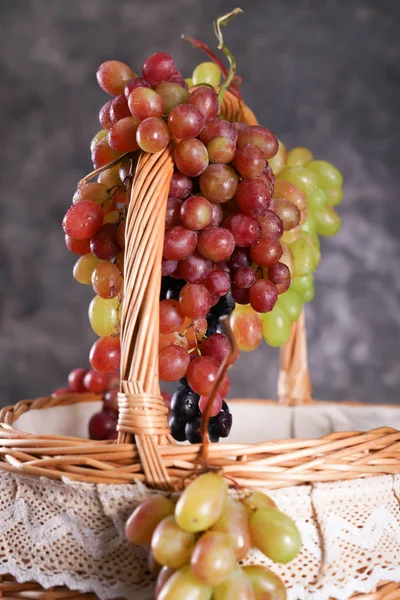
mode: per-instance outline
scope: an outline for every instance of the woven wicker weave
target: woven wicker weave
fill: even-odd
[[[201,467],[201,445],[176,445],[169,434],[166,409],[160,394],[158,378],[159,296],[166,203],[173,166],[172,154],[174,147],[172,143],[164,152],[152,155],[143,154],[139,160],[127,217],[125,263],[125,290],[121,337],[122,355],[121,366],[122,384],[120,396],[119,433],[118,443],[83,440],[79,438],[34,435],[17,430],[12,424],[27,411],[99,400],[95,395],[66,395],[55,398],[45,397],[3,408],[0,414],[0,469],[20,475],[58,479],[66,477],[79,482],[102,483],[129,483],[139,480],[159,489],[180,489],[184,477]],[[211,444],[208,457],[209,464],[222,470],[246,488],[279,488],[302,484],[400,473],[400,432],[388,426],[367,432],[336,432],[320,439],[293,439],[265,442],[253,445],[237,444]],[[291,337],[281,351],[281,369],[278,384],[279,403],[292,405],[313,403],[307,360],[305,324],[303,314],[293,326]],[[83,598],[96,599],[92,594],[81,595],[63,588],[45,591],[37,583],[18,583],[9,575],[0,579],[0,598],[51,600]],[[228,92],[224,98],[223,113],[227,119],[257,123],[253,113]],[[360,600],[394,600],[400,598],[400,584],[383,582],[372,594],[352,596]]]

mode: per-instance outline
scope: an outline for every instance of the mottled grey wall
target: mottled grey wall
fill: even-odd
[[[230,24],[228,38],[244,79],[243,92],[262,123],[273,129],[289,147],[300,144],[336,163],[345,174],[345,200],[340,210],[345,225],[337,238],[323,242],[323,261],[317,275],[317,298],[307,310],[311,369],[316,397],[361,399],[366,401],[397,402],[400,388],[400,278],[399,117],[400,97],[400,1],[394,0],[243,0],[244,15]],[[161,48],[172,52],[181,70],[188,74],[203,57],[179,39],[182,31],[214,44],[211,20],[235,6],[236,2],[204,0],[1,0],[0,37],[1,207],[0,230],[1,313],[0,372],[2,403],[46,393],[62,383],[69,369],[85,362],[92,337],[85,312],[92,293],[71,279],[72,256],[65,251],[60,223],[77,181],[90,169],[88,143],[98,129],[97,112],[106,97],[96,85],[94,74],[99,63],[113,57],[139,67],[146,55]],[[243,357],[233,373],[233,394],[274,395],[278,352],[264,346],[259,351]]]

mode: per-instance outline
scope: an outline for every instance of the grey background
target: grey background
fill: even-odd
[[[310,364],[316,397],[384,402],[398,402],[400,382],[399,179],[400,2],[396,0],[243,0],[244,15],[230,25],[227,39],[238,60],[239,73],[244,77],[243,94],[262,122],[273,130],[288,146],[305,145],[340,168],[345,176],[345,200],[340,209],[345,224],[337,238],[323,241],[323,261],[316,278],[317,297],[307,310]],[[236,2],[204,0],[72,0],[65,2],[50,0],[0,0],[0,117],[1,133],[0,214],[1,314],[0,369],[1,403],[6,403],[51,392],[55,386],[63,385],[69,369],[87,363],[87,352],[94,337],[87,322],[87,305],[93,293],[72,280],[73,257],[65,250],[60,223],[78,181],[90,168],[88,144],[98,128],[97,113],[106,98],[95,82],[96,67],[108,58],[120,59],[138,69],[147,55],[162,48],[173,54],[180,69],[188,75],[203,56],[179,39],[183,31],[214,45],[211,20],[235,6]],[[264,345],[257,352],[242,356],[233,373],[233,395],[274,396],[279,352]]]

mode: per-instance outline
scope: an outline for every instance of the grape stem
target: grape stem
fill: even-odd
[[[84,185],[89,181],[104,171],[121,162],[125,158],[133,154],[131,152],[127,152],[118,157],[105,165],[96,169],[88,174],[78,182],[77,190]]]
[[[210,441],[209,440],[208,428],[212,409],[213,402],[223,378],[229,367],[236,359],[239,353],[238,348],[228,316],[225,316],[220,318],[230,345],[230,352],[225,357],[220,367],[210,395],[206,404],[205,410],[202,416],[201,423],[202,449],[202,465],[204,471],[208,470],[208,454]]]
[[[222,84],[218,96],[218,100],[220,107],[226,88],[227,90],[236,73],[236,59],[225,44],[223,34],[221,28],[222,26],[226,26],[235,16],[243,12],[241,8],[237,8],[214,21],[214,31],[219,43],[218,48],[220,50],[224,53],[228,60],[230,66],[228,74],[225,80]]]

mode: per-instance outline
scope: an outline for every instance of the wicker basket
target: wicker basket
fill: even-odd
[[[0,468],[2,472],[0,559],[0,597],[9,599],[32,598],[41,600],[115,598],[117,588],[121,597],[139,599],[150,598],[143,556],[133,546],[130,550],[123,541],[110,552],[110,559],[123,570],[136,568],[138,593],[127,587],[96,587],[87,575],[89,567],[107,579],[106,565],[97,555],[90,564],[79,565],[79,553],[93,543],[82,534],[77,543],[65,529],[69,523],[82,523],[93,515],[93,532],[102,536],[105,519],[121,539],[121,522],[149,489],[179,490],[185,477],[202,467],[201,447],[197,445],[178,445],[170,438],[166,410],[160,395],[157,363],[159,326],[158,313],[166,200],[173,170],[172,145],[160,154],[140,156],[127,217],[125,265],[125,291],[121,339],[122,352],[121,365],[122,383],[117,443],[99,442],[63,435],[47,435],[21,431],[19,427],[27,416],[40,410],[44,423],[51,410],[60,412],[60,422],[69,414],[81,422],[81,406],[86,413],[100,399],[90,394],[40,398],[4,408],[0,414]],[[208,456],[209,465],[224,471],[245,488],[269,489],[286,512],[304,521],[302,531],[310,541],[290,567],[275,569],[287,583],[292,600],[328,598],[326,590],[333,589],[332,596],[344,600],[349,597],[367,600],[400,599],[400,431],[389,426],[367,431],[340,431],[318,438],[285,439],[251,444],[229,443],[211,444]],[[318,406],[312,399],[307,359],[304,315],[293,326],[290,341],[281,349],[281,368],[278,385],[279,404],[291,407],[291,411],[303,410],[305,404]],[[342,518],[340,511],[353,506],[355,517],[346,534],[346,540],[332,540],[332,513],[328,514],[328,504],[335,517]],[[236,97],[227,92],[223,109],[226,118],[256,122],[251,110],[241,107]],[[335,544],[345,563],[348,556],[357,556],[357,564],[346,567],[340,577],[334,570],[340,562],[330,553]],[[362,530],[368,521],[369,525],[367,540],[375,535],[375,547],[355,543],[353,529]],[[81,581],[70,579],[65,569],[73,561],[74,574],[85,571]],[[27,547],[30,528],[35,519],[36,547]],[[49,540],[48,561],[41,539],[40,526]],[[371,525],[371,515],[379,515],[381,525]],[[337,587],[324,586],[324,580],[333,581],[337,575]],[[356,578],[355,582],[345,580],[349,569]],[[385,538],[384,548],[380,546],[379,530]],[[260,557],[253,554],[248,561],[259,561]],[[59,523],[61,509],[66,520]],[[111,536],[106,543],[113,544],[116,540]],[[58,534],[62,543],[54,542]],[[317,550],[309,553],[313,543]]]

